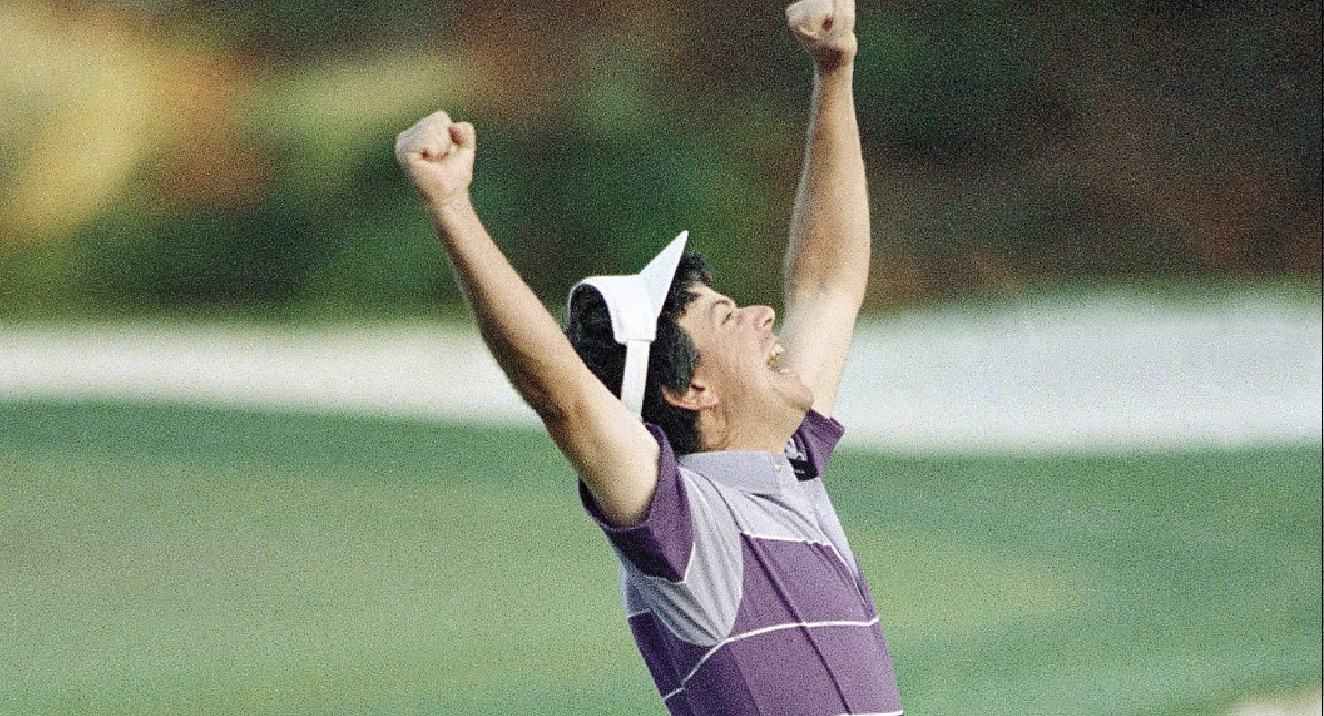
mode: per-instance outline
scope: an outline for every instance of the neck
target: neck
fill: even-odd
[[[735,421],[717,411],[702,411],[699,421],[699,452],[709,452],[725,450],[754,450],[780,454],[784,452],[787,443],[804,418],[803,414],[793,421],[789,417],[785,420]]]

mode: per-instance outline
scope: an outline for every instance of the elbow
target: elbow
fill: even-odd
[[[553,436],[561,434],[576,418],[587,414],[586,399],[578,395],[565,384],[555,385],[532,383],[520,386],[517,382],[516,388],[526,405],[530,407]]]
[[[549,391],[540,386],[520,385],[518,383],[514,386],[525,404],[532,409],[548,428],[563,424],[573,411],[560,404]]]
[[[548,385],[544,382],[539,380],[529,371],[515,370],[506,367],[505,371],[508,382],[525,404],[533,410],[545,423],[562,421],[567,411],[560,406]]]

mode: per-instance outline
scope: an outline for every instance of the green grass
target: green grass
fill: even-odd
[[[613,714],[664,714],[621,618],[613,555],[579,508],[571,476],[547,439],[535,432],[385,420],[155,406],[0,403],[0,714]],[[829,478],[837,506],[873,584],[910,716],[976,714],[1185,716],[1210,712],[1242,694],[1302,687],[1320,681],[1320,448],[1313,446],[1104,456],[899,458],[854,451],[839,452]]]

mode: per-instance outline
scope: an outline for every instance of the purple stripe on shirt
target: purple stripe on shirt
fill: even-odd
[[[662,695],[681,689],[668,703],[673,715],[736,716],[771,713],[818,714],[866,713],[899,709],[896,684],[873,606],[847,567],[828,545],[753,538],[741,535],[745,567],[740,612],[727,640],[715,649],[688,644],[674,637],[652,612],[632,617],[629,624]]]
[[[711,648],[692,644],[676,638],[652,611],[629,617],[629,625],[637,645],[661,694],[664,695],[680,687],[682,680]]]
[[[705,716],[762,716],[768,714],[794,714],[798,716],[837,716],[848,713],[875,713],[895,711],[901,708],[891,667],[886,655],[878,655],[877,624],[870,627],[848,626],[821,626],[806,628],[789,628],[761,633],[727,644],[692,677],[685,690],[667,703],[673,714],[701,714]]]
[[[802,622],[843,621],[866,621],[875,616],[872,604],[867,602],[850,570],[829,545],[754,538],[741,535],[744,556],[743,595],[732,633],[741,633],[775,624]]]

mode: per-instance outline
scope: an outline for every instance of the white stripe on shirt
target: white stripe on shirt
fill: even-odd
[[[826,627],[870,627],[879,623],[879,617],[876,616],[869,621],[836,621],[785,623],[756,629],[730,636],[712,647],[703,655],[689,673],[681,679],[678,687],[664,696],[663,701],[667,701],[684,691],[687,683],[706,662],[709,658],[726,645],[748,638],[776,631],[797,628],[803,628],[808,629]],[[896,712],[892,714],[859,715],[862,716],[897,716],[902,712]]]

